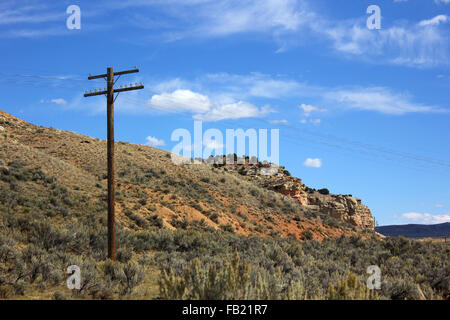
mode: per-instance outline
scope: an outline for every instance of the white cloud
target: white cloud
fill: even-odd
[[[245,75],[223,73],[209,74],[197,80],[203,84],[206,83],[211,86],[220,87],[222,92],[228,95],[245,99],[249,97],[256,97],[273,99],[293,96],[298,95],[306,95],[314,92],[314,88],[312,87],[294,80],[281,77],[274,77],[260,73],[255,72]]]
[[[51,99],[50,102],[53,103],[60,105],[66,105],[67,103],[67,101],[65,99],[61,98],[57,98],[55,99]]]
[[[224,147],[224,145],[219,143],[215,140],[210,140],[208,141],[204,141],[204,143],[203,143],[205,147],[211,150],[222,150]]]
[[[173,78],[175,79],[170,79],[166,81],[163,81],[153,85],[152,88],[156,91],[154,92],[160,93],[172,91],[182,89],[184,89],[193,84],[191,84],[179,78]]]
[[[325,109],[321,109],[315,106],[304,104],[302,104],[298,107],[302,110],[303,110],[305,118],[310,116],[312,112],[323,112],[327,111]]]
[[[243,101],[239,101],[239,102],[223,105],[213,107],[210,111],[202,114],[198,114],[194,115],[194,119],[205,121],[218,121],[228,119],[251,118],[255,118],[262,117],[273,111],[267,106],[265,106],[260,109],[250,103]]]
[[[313,168],[321,168],[322,166],[322,160],[318,158],[308,158],[303,162],[303,166]]]
[[[275,125],[284,124],[288,124],[288,121],[283,119],[284,120],[272,120],[268,122],[272,124]]]
[[[236,102],[234,98],[230,96],[222,97],[217,93],[214,100],[205,95],[185,89],[179,89],[169,93],[154,94],[148,102],[148,106],[152,109],[159,110],[165,112],[190,112],[194,114],[193,118],[204,121],[217,121],[229,119],[254,118],[262,117],[274,111],[268,106],[259,108],[249,102],[240,100]]]
[[[441,203],[437,204],[436,203],[435,207],[440,208],[446,207],[443,205],[445,204],[439,204]]]
[[[435,224],[447,222],[450,222],[450,216],[449,214],[439,215],[433,215],[429,213],[424,213],[411,212],[407,213],[404,213],[400,216],[405,219],[410,220],[416,223],[427,224]]]
[[[318,20],[311,26],[314,32],[330,40],[335,50],[350,58],[358,56],[364,61],[379,64],[389,64],[423,68],[449,64],[449,55],[448,34],[444,31],[439,29],[437,25],[429,25],[425,28],[417,23],[408,23],[404,22],[388,27],[384,27],[380,30],[373,31],[366,28],[364,19],[354,20],[334,21]]]
[[[450,0],[435,0],[434,2],[437,4],[443,3],[444,4],[450,4]]]
[[[309,119],[309,121],[306,119],[302,119],[301,118],[300,123],[305,124],[309,122],[310,123],[315,125],[319,125],[321,123],[321,119]]]
[[[304,112],[307,117],[312,111],[314,111],[318,110],[318,108],[314,106],[310,105],[303,104],[298,107],[301,108]]]
[[[152,29],[158,26],[163,26],[163,35],[167,41],[175,41],[189,37],[222,37],[245,33],[265,33],[276,37],[283,33],[297,31],[312,18],[311,13],[307,8],[307,0],[242,0],[238,1],[230,0],[173,0],[159,1],[127,0],[113,1],[109,0],[108,8],[121,9],[130,6],[142,7],[147,6],[153,6],[155,11],[160,11],[161,15],[169,19],[160,19],[150,18],[143,14],[130,22],[142,28]]]
[[[424,67],[449,64],[448,33],[438,28],[439,22],[444,22],[442,18],[425,20],[426,28],[414,21],[408,22],[394,22],[393,26],[384,27],[375,32],[366,28],[364,15],[356,19],[338,20],[314,11],[315,2],[311,0],[193,0],[110,0],[101,4],[104,10],[84,10],[83,15],[109,14],[111,10],[123,10],[130,7],[144,7],[143,11],[126,17],[133,26],[153,30],[152,34],[161,34],[167,42],[194,37],[213,38],[252,33],[268,35],[279,47],[278,52],[283,52],[293,45],[301,45],[311,39],[324,39],[339,53],[343,53],[353,58],[358,55],[362,60],[374,63],[400,64],[415,67]],[[68,30],[57,26],[57,22],[65,19],[65,13],[55,6],[50,4],[35,6],[22,4],[18,6],[14,1],[14,5],[0,7],[0,24],[4,23],[13,27],[1,33],[0,37],[35,37],[67,34]],[[26,23],[32,27],[25,29],[16,29],[19,24]],[[450,0],[435,0],[436,3],[449,3]],[[104,25],[95,27],[112,28]],[[148,6],[152,14],[146,11]],[[94,28],[91,22],[89,28]]]
[[[146,139],[146,145],[157,147],[155,146],[164,146],[165,144],[164,140],[157,139],[157,138],[152,136],[148,136]]]
[[[48,12],[48,8],[46,6],[38,5],[25,5],[19,8],[16,3],[16,7],[12,6],[9,8],[2,8],[2,12],[0,14],[0,25],[19,24],[29,23],[32,24],[38,24],[53,21],[59,21],[65,17],[64,12]]]
[[[450,21],[450,18],[446,15],[440,15],[428,20],[423,20],[419,22],[419,25],[422,26],[429,26],[438,25],[441,23],[445,23],[448,21]]]
[[[396,115],[402,115],[408,113],[439,113],[448,112],[448,110],[432,106],[424,105],[412,102],[409,95],[404,94],[392,93],[389,89],[381,87],[373,87],[371,88],[343,90],[338,90],[330,92],[325,95],[326,99],[340,103],[345,108],[362,110],[375,111],[382,113]]]
[[[378,112],[386,114],[401,115],[412,113],[445,113],[450,111],[444,108],[425,104],[415,101],[410,94],[397,92],[385,87],[352,87],[344,88],[322,87],[310,85],[290,79],[258,73],[253,73],[246,75],[220,73],[203,75],[192,80],[178,78],[157,83],[153,83],[148,87],[157,88],[157,92],[164,89],[175,89],[153,95],[148,103],[148,108],[168,112],[189,112],[195,115],[195,119],[202,119],[206,121],[217,121],[227,119],[262,117],[274,111],[268,107],[258,108],[251,101],[255,98],[273,99],[278,100],[299,98],[311,100],[321,104],[333,106],[334,110],[356,110]],[[301,123],[319,124],[322,120],[315,116],[328,110],[315,105],[307,104],[302,104],[297,107],[302,111],[303,119]],[[272,124],[282,124],[284,120],[273,120]],[[276,89],[282,87],[286,84],[285,91]]]
[[[188,90],[179,90],[175,90],[175,91],[171,93],[164,93],[157,95],[155,95],[150,99],[149,104],[150,108],[151,108],[167,112],[176,112],[189,111],[197,113],[198,112],[206,112],[210,110],[211,106],[211,102],[208,97]]]
[[[309,13],[306,9],[304,1],[290,0],[261,0],[257,1],[251,0],[244,0],[232,2],[225,0],[218,0],[214,1],[210,1],[204,6],[197,8],[199,17],[202,21],[197,30],[207,36],[222,36],[240,33],[255,32],[273,32],[294,31],[298,30],[300,26],[310,19]]]

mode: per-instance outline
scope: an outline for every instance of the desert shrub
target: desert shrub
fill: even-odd
[[[330,285],[327,298],[330,300],[367,300],[378,299],[378,296],[374,290],[369,290],[366,285],[360,282],[356,274],[349,272],[346,277],[338,281],[336,286]]]
[[[123,267],[123,276],[124,274],[123,280],[121,283],[121,293],[122,295],[131,294],[134,288],[142,282],[143,277],[144,273],[141,267],[137,264],[133,262],[127,262]]]
[[[0,285],[0,299],[6,299],[10,298],[13,294],[13,288],[9,285]]]
[[[239,256],[236,252],[232,259],[226,259],[224,268],[219,268],[214,263],[203,265],[199,259],[192,260],[190,266],[185,269],[181,275],[177,275],[171,268],[167,270],[162,270],[159,282],[161,298],[172,299],[195,299],[208,300],[231,299],[242,299],[247,297],[249,292],[250,272],[249,265],[244,262],[240,262]]]
[[[7,243],[0,244],[0,261],[5,263],[10,261],[15,258],[17,254],[13,247],[12,248],[13,243],[11,240],[8,244],[8,241]],[[1,243],[1,239],[0,238],[0,243]]]
[[[84,296],[86,295],[97,296],[97,295],[102,287],[101,279],[100,279],[98,270],[96,264],[93,262],[88,260],[80,261],[77,259],[74,263],[70,263],[80,267],[81,273],[81,282],[80,289],[74,289],[73,292],[76,296]]]
[[[306,230],[302,232],[302,240],[312,240],[313,238],[313,232],[312,234],[311,230]]]
[[[128,209],[127,208],[124,212],[127,217],[134,221],[136,225],[142,228],[144,228],[148,227],[148,223],[145,219],[140,216],[136,214],[132,211]]]
[[[389,281],[384,283],[383,284],[382,289],[384,294],[388,297],[393,300],[415,300],[426,299],[419,285],[415,283],[412,279],[393,279]]]
[[[148,216],[148,220],[151,226],[155,226],[159,228],[163,228],[164,224],[163,223],[163,219],[157,215],[156,214],[149,217]]]
[[[223,264],[218,264],[213,262],[204,264],[197,257],[189,263],[191,264],[178,273],[171,268],[162,271],[159,281],[161,298],[172,299],[230,300],[239,299],[304,299],[307,295],[306,291],[301,281],[297,280],[291,280],[284,278],[280,268],[277,269],[273,272],[269,273],[252,266],[245,261],[241,261],[239,254],[236,252],[230,257],[226,258]]]
[[[116,256],[117,260],[123,263],[129,262],[131,259],[133,254],[132,250],[129,249],[131,248],[121,248],[117,250]]]
[[[211,220],[216,223],[220,223],[219,222],[218,220],[219,216],[218,214],[214,212],[215,213],[213,213],[209,216],[210,220]]]
[[[70,300],[70,297],[63,293],[64,292],[59,291],[55,291],[52,297],[53,300]]]
[[[237,215],[245,221],[248,221],[248,219],[247,215],[246,215],[243,213],[239,211],[237,214]]]
[[[232,225],[229,222],[228,224],[222,225],[220,225],[220,227],[223,231],[227,232],[234,233],[234,229]]]
[[[318,192],[323,195],[329,195],[330,193],[330,191],[326,188],[321,188],[323,189],[319,189]]]
[[[246,175],[247,173],[247,169],[246,171],[245,167],[240,167],[240,169],[238,171],[239,174],[242,175]]]

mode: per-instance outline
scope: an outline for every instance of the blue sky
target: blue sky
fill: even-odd
[[[141,144],[151,144],[170,151],[176,143],[170,140],[172,131],[178,128],[193,130],[193,119],[202,119],[204,128],[280,129],[280,164],[313,188],[328,187],[332,193],[352,194],[368,205],[379,224],[432,223],[450,221],[450,131],[448,125],[450,118],[450,0],[374,0],[368,1],[326,0],[186,0],[30,1],[3,1],[0,5],[0,109],[38,125],[51,126],[105,139],[105,97],[83,98],[84,90],[105,87],[104,80],[87,81],[87,75],[104,73],[109,65],[119,71],[139,66],[140,73],[121,78],[117,84],[144,82],[145,89],[119,95],[116,102],[116,139]],[[368,5],[379,5],[382,17],[380,30],[369,30],[366,25]],[[81,29],[68,30],[66,8],[77,4],[81,10]]]

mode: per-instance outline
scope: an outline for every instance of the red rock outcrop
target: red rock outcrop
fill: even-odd
[[[282,177],[267,177],[262,185],[267,188],[291,197],[300,203],[300,205],[305,206],[310,210],[325,213],[337,219],[344,221],[360,228],[374,230],[374,219],[369,208],[362,204],[361,200],[349,195],[337,195],[331,194],[325,195],[308,188],[303,184],[301,179],[286,176]]]

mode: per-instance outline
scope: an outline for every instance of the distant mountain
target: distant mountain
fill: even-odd
[[[392,225],[375,227],[376,232],[386,236],[398,236],[402,235],[406,237],[418,238],[429,237],[441,237],[450,236],[450,223],[449,222],[445,223],[432,225],[412,224],[402,225]]]

